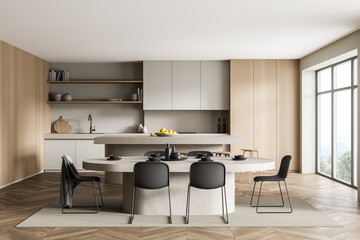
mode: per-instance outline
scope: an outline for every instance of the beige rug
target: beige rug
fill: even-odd
[[[17,227],[126,227],[133,226],[135,227],[144,226],[148,227],[153,226],[205,226],[209,227],[216,226],[232,226],[255,227],[302,226],[316,227],[323,226],[341,226],[329,217],[299,198],[292,197],[293,213],[289,214],[257,214],[255,208],[249,207],[249,197],[236,197],[236,209],[234,213],[229,214],[229,225],[225,224],[223,218],[219,216],[190,216],[190,225],[185,224],[184,216],[173,216],[173,224],[168,224],[168,216],[150,216],[136,215],[132,225],[128,224],[130,214],[121,213],[121,198],[105,198],[105,207],[97,214],[62,214],[59,200],[54,201],[19,224]],[[93,203],[91,198],[74,199],[74,204],[92,205]],[[278,204],[280,200],[279,198],[269,198],[264,198],[263,204],[267,204],[271,203]],[[274,210],[288,210],[283,208],[271,209]],[[268,210],[268,208],[263,208],[263,210]]]

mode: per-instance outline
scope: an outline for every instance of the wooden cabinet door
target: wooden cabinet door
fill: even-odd
[[[229,110],[229,61],[201,61],[201,110]]]
[[[230,65],[230,134],[233,135],[244,137],[245,143],[243,144],[231,144],[231,151],[235,154],[242,154],[241,148],[253,148],[253,144],[254,136],[253,137],[254,117],[253,113],[254,109],[253,99],[254,88],[253,90],[254,85],[253,72],[254,72],[253,65],[253,60],[231,60]]]
[[[172,64],[172,110],[200,110],[200,61],[173,61]]]
[[[76,164],[75,144],[75,140],[46,140],[45,143],[45,170],[55,170],[59,171],[61,170],[62,160],[62,156],[65,155],[69,155]]]
[[[105,157],[105,145],[103,144],[94,144],[94,140],[76,140],[76,168],[79,170],[83,169],[82,164],[83,160],[87,159],[96,158],[101,158]]]
[[[291,155],[293,158],[290,166],[290,170],[299,170],[299,60],[277,60],[277,159],[277,166],[279,169],[282,157],[286,155]]]
[[[277,71],[276,64],[276,60],[254,60],[254,148],[259,148],[260,157],[273,159],[276,160],[277,140],[276,120],[277,114],[276,107],[277,102],[276,71]]]
[[[143,110],[171,110],[172,106],[172,74],[171,61],[144,61],[143,65],[144,97]]]

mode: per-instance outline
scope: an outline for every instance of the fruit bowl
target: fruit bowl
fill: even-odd
[[[162,137],[172,137],[178,135],[178,133],[155,133],[157,136]]]

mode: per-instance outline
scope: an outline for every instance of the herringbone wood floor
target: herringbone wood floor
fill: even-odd
[[[317,175],[306,175],[291,173],[288,179],[288,183],[290,194],[304,199],[311,204],[345,226],[343,227],[267,227],[262,228],[236,227],[217,227],[212,228],[188,227],[180,228],[174,227],[130,228],[15,228],[16,225],[58,197],[59,193],[59,173],[43,173],[32,178],[0,190],[0,239],[129,239],[256,239],[360,239],[360,209],[356,194],[356,190]],[[247,182],[247,176],[243,177],[241,182],[237,175],[236,196],[249,196],[253,186]],[[121,196],[121,185],[103,184],[102,189],[105,196]],[[264,193],[269,196],[278,194],[277,184],[268,183],[264,187]],[[75,195],[87,196],[91,193],[90,185],[85,184],[77,188]]]

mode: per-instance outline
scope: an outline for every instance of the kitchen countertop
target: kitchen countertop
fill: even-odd
[[[227,134],[179,134],[175,136],[169,137],[160,137],[156,136],[152,137],[147,134],[137,134],[132,135],[122,134],[113,134],[109,135],[97,136],[93,139],[95,144],[109,144],[130,145],[167,144],[167,143],[174,144],[199,144],[203,145],[236,144],[240,144],[244,143],[244,138],[239,136],[231,136]]]
[[[92,133],[94,134],[86,133],[72,133],[66,134],[52,133],[48,133],[50,134],[45,134],[44,137],[45,140],[92,140],[96,137],[108,135],[123,135],[128,137],[139,136],[144,136],[149,134],[135,133],[128,133],[118,134],[98,133]]]

